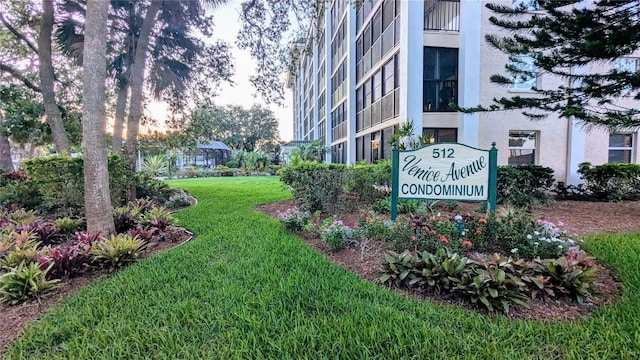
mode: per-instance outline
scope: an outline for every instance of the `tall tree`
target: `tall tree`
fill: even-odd
[[[58,152],[66,151],[70,153],[70,147],[68,138],[64,128],[61,114],[56,101],[54,83],[55,76],[52,61],[52,35],[54,23],[54,15],[55,11],[54,4],[54,0],[42,0],[43,11],[38,42],[39,70],[40,84],[47,120],[50,125],[55,145]]]
[[[52,79],[52,90],[56,93],[47,95],[47,103],[51,105],[51,98],[56,106],[48,108],[50,112],[57,112],[64,123],[62,139],[67,138],[72,145],[79,145],[80,132],[75,130],[80,127],[74,124],[80,110],[81,88],[80,90],[79,68],[71,62],[66,60],[58,51],[52,51],[50,31],[43,31],[41,24],[54,26],[51,21],[52,7],[47,5],[47,14],[43,16],[42,1],[30,1],[26,2],[13,1],[9,2],[0,2],[0,77],[3,83],[9,86],[17,85],[22,86],[24,91],[31,93],[30,99],[44,103],[41,86],[47,87],[47,79],[42,85],[40,78],[41,69],[45,72],[55,70],[55,73],[44,76]],[[57,119],[56,115],[44,117],[54,128],[60,128],[51,123],[51,119]],[[42,48],[45,54],[41,59],[38,43],[45,43]],[[55,64],[55,68],[50,67],[45,64],[51,65]]]
[[[533,89],[535,95],[494,98],[494,104],[463,110],[468,111],[488,111],[522,109],[524,114],[533,119],[543,118],[550,113],[556,113],[562,117],[574,117],[587,125],[616,128],[640,126],[640,110],[637,106],[625,107],[620,100],[623,95],[632,94],[635,101],[640,100],[640,69],[626,69],[614,66],[618,58],[638,53],[640,46],[640,0],[599,0],[585,7],[583,1],[575,0],[552,1],[540,0],[514,8],[498,4],[485,5],[497,14],[488,20],[502,30],[498,33],[487,35],[486,40],[494,47],[509,55],[510,62],[506,67],[507,75],[491,75],[491,82],[507,85],[522,79],[530,79],[541,74],[558,77],[566,80],[565,85],[551,89]],[[529,58],[532,66],[523,66],[524,57]],[[535,6],[538,11],[530,12],[530,6]]]
[[[83,58],[84,79],[83,88],[83,145],[84,167],[85,201],[85,209],[88,231],[105,235],[112,234],[115,230],[112,214],[113,210],[110,197],[108,174],[106,140],[105,84],[106,78],[106,43],[107,19],[109,2],[101,0],[88,0]]]
[[[271,110],[263,106],[255,104],[249,109],[234,105],[223,107],[213,105],[194,110],[184,131],[199,141],[219,140],[227,144],[230,148],[249,152],[255,150],[261,145],[278,140],[278,122]]]
[[[251,55],[256,61],[255,74],[249,79],[256,91],[265,101],[282,104],[284,93],[284,80],[282,76],[289,68],[290,62],[289,55],[290,43],[307,36],[309,25],[313,25],[315,29],[319,29],[320,24],[316,20],[322,18],[325,8],[331,2],[324,0],[285,0],[281,1],[263,0],[247,0],[242,3],[242,10],[240,14],[242,23],[237,39],[238,46],[242,49],[248,49]],[[364,0],[348,0],[356,6]]]

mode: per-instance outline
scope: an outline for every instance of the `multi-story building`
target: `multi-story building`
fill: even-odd
[[[597,164],[612,162],[638,162],[637,130],[615,133],[600,129],[587,130],[581,123],[573,119],[560,118],[552,114],[543,120],[532,121],[517,111],[464,114],[450,110],[449,103],[455,103],[463,107],[491,104],[493,98],[509,97],[519,93],[527,95],[534,86],[542,89],[560,86],[563,80],[542,75],[528,79],[518,79],[510,88],[490,83],[490,75],[502,73],[509,57],[485,43],[485,34],[500,32],[488,19],[493,13],[485,7],[486,0],[365,0],[360,7],[353,7],[348,0],[333,0],[328,5],[323,18],[310,29],[307,39],[292,47],[292,68],[288,83],[293,92],[294,141],[320,139],[334,150],[325,157],[327,161],[340,163],[369,162],[390,158],[391,149],[387,141],[400,122],[413,120],[417,134],[430,135],[433,142],[458,142],[487,150],[496,141],[499,164],[537,164],[554,168],[556,180],[579,184],[578,164],[585,161]],[[616,60],[611,65],[638,70],[638,58],[629,57]],[[527,0],[490,0],[510,5]],[[519,66],[529,66],[524,58]],[[633,102],[630,96],[622,101]]]

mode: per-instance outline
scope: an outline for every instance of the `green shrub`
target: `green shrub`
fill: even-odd
[[[142,215],[139,223],[146,227],[153,227],[157,228],[162,231],[166,228],[175,224],[176,220],[166,208],[162,207],[154,207]]]
[[[112,235],[110,238],[104,238],[94,243],[91,252],[92,257],[94,261],[111,271],[128,265],[137,261],[141,253],[147,246],[145,241],[131,236],[127,234]]]
[[[140,215],[141,209],[139,206],[131,205],[119,207],[114,208],[113,213],[115,227],[116,233],[122,233],[126,232],[130,229],[134,228],[138,223],[138,219]]]
[[[36,233],[24,231],[19,232],[13,231],[8,234],[4,234],[2,237],[2,246],[4,255],[0,260],[0,268],[10,269],[15,267],[22,263],[28,263],[26,264],[37,262],[40,255],[40,246],[41,244],[37,239]]]
[[[82,208],[84,203],[84,186],[83,161],[81,157],[73,158],[69,156],[60,155],[44,158],[37,158],[26,160],[22,165],[24,169],[32,180],[41,196],[43,206],[48,209],[57,208]],[[109,181],[111,194],[111,200],[113,204],[121,204],[131,180],[131,176],[126,168],[124,159],[117,155],[109,155],[108,160]],[[18,204],[26,205],[18,200]]]
[[[591,199],[612,201],[629,200],[640,200],[640,164],[624,164],[614,163],[595,166],[588,162],[580,163],[578,171],[584,181],[583,189],[588,194]]]
[[[42,196],[37,185],[33,181],[27,180],[25,182],[17,183],[9,183],[1,187],[0,188],[0,205],[18,204],[24,207],[31,209],[37,208],[43,201]]]
[[[191,205],[192,198],[182,189],[176,189],[177,191],[172,195],[169,198],[163,205],[170,209],[178,208]]]
[[[59,218],[54,221],[54,225],[60,229],[62,233],[66,234],[70,234],[74,233],[77,229],[83,225],[83,219],[74,218],[66,217],[62,217],[64,218]]]
[[[5,274],[0,276],[0,296],[2,301],[11,305],[15,305],[27,300],[35,299],[39,299],[49,294],[57,288],[56,284],[60,280],[47,280],[46,275],[51,266],[43,270],[38,263],[34,263],[26,264],[23,262]]]
[[[497,187],[497,203],[502,204],[509,205],[520,208],[535,208],[547,204],[552,201],[549,192],[554,182],[553,169],[536,165],[517,165],[513,166],[498,166]]]
[[[357,193],[360,199],[369,203],[378,201],[389,195],[391,183],[391,162],[387,160],[382,160],[375,164],[371,165],[355,165],[346,168],[346,177],[345,190]]]
[[[393,222],[385,218],[378,215],[372,210],[367,211],[361,210],[358,221],[358,225],[361,230],[363,236],[372,241],[389,241],[392,233]]]
[[[456,277],[456,284],[454,291],[468,298],[472,303],[486,307],[490,311],[494,311],[499,310],[505,313],[509,313],[509,304],[512,302],[527,307],[525,285],[521,278],[519,270],[521,264],[515,262],[509,257],[505,257],[495,254],[490,259],[481,258],[474,260],[462,276]]]
[[[401,199],[399,199],[397,205],[397,210],[398,214],[432,214],[434,211],[434,205],[437,203],[432,200]],[[389,214],[391,210],[391,196],[387,196],[372,205],[372,209],[377,212],[383,214]]]
[[[573,249],[567,256],[563,256],[556,259],[535,259],[533,265],[533,269],[544,277],[549,278],[544,288],[548,294],[552,294],[556,296],[563,295],[574,297],[580,304],[584,303],[594,290],[594,284],[597,277],[597,269],[593,257],[588,256],[585,252],[578,249]],[[538,282],[538,289],[543,289],[542,282]]]
[[[345,165],[339,164],[328,164],[306,161],[302,161],[298,165],[292,166],[282,169],[280,178],[283,183],[290,188],[298,207],[304,211],[314,212],[317,210],[332,214],[336,214],[342,211],[345,206],[345,196],[344,189],[346,181],[345,170]]]

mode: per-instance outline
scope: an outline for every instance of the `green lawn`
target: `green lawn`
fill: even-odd
[[[224,359],[563,359],[640,359],[640,234],[591,237],[587,242],[589,250],[616,269],[624,281],[624,295],[611,307],[599,310],[588,320],[570,323],[551,323],[507,320],[499,316],[483,316],[469,310],[421,302],[366,282],[327,260],[268,216],[251,211],[255,205],[289,198],[276,177],[260,178],[222,178],[175,181],[170,184],[186,188],[199,199],[199,205],[176,214],[182,224],[199,235],[196,239],[182,246],[144,260],[86,288],[67,299],[41,320],[31,325],[5,354],[6,359],[49,358],[87,359],[188,359],[201,358]]]

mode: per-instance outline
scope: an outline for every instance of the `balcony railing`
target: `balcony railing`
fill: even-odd
[[[424,30],[437,31],[447,31],[460,32],[460,0],[425,0],[424,5]]]

